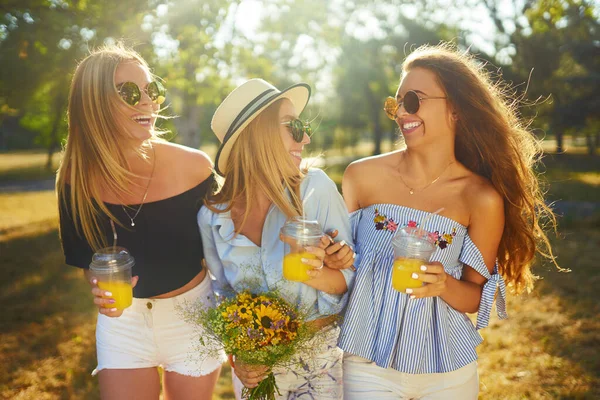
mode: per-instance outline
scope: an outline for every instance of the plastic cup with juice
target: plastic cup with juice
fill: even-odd
[[[305,251],[305,247],[310,246],[315,247],[319,246],[321,238],[323,234],[322,228],[318,222],[313,220],[308,220],[301,217],[294,217],[286,221],[281,230],[281,235],[286,247],[283,262],[283,275],[285,279],[292,281],[304,282],[311,278],[307,273],[312,267],[303,263],[301,258],[312,259],[316,259],[316,256],[309,252]]]
[[[413,227],[405,227],[399,229],[392,240],[392,244],[394,251],[394,259],[392,275],[392,285],[395,290],[405,293],[407,288],[417,288],[422,286],[423,282],[412,278],[412,273],[420,273],[420,267],[424,262],[428,262],[436,248],[435,243],[429,236],[429,232]]]
[[[113,294],[110,298],[115,299],[115,303],[106,306],[108,307],[123,310],[131,305],[133,297],[132,282],[132,268],[136,261],[124,247],[108,247],[99,250],[93,255],[90,270],[98,282],[98,287]]]

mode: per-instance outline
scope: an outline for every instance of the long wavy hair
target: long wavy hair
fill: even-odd
[[[455,150],[455,157],[470,170],[479,175],[487,178],[504,199],[505,225],[498,251],[499,272],[516,293],[532,289],[535,277],[530,270],[537,252],[555,263],[550,243],[544,229],[544,224],[550,224],[556,232],[556,220],[552,211],[545,203],[534,167],[539,161],[542,153],[540,143],[519,118],[518,107],[521,99],[507,83],[494,79],[484,65],[467,53],[460,52],[451,44],[444,43],[434,46],[422,46],[411,53],[403,63],[403,74],[415,68],[424,68],[435,74],[457,116]]]
[[[280,133],[279,110],[284,98],[273,103],[264,110],[241,132],[232,148],[227,164],[223,172],[224,181],[221,187],[216,190],[214,194],[205,199],[205,205],[215,213],[229,212],[236,205],[243,204],[244,210],[242,221],[237,231],[241,231],[255,202],[256,194],[261,192],[288,217],[302,215],[302,203],[299,191],[300,184],[305,175],[305,171],[301,171],[293,162],[285,149]],[[216,208],[217,204],[227,204],[226,208],[222,209]]]
[[[70,217],[75,223],[77,234],[84,237],[91,247],[96,250],[107,245],[105,236],[101,229],[99,217],[103,214],[119,224],[117,219],[100,200],[104,192],[113,193],[120,199],[131,193],[133,181],[137,176],[129,170],[125,153],[136,150],[143,158],[147,147],[135,147],[132,141],[128,140],[133,135],[125,129],[119,121],[127,117],[121,107],[123,103],[115,86],[115,71],[121,63],[134,62],[149,70],[147,63],[137,52],[120,44],[100,48],[94,51],[77,66],[71,84],[68,108],[68,134],[56,180],[57,194],[59,205],[68,205],[71,213]],[[154,130],[150,141],[157,139],[160,132]]]

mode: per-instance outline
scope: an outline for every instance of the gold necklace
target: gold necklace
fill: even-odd
[[[442,171],[438,176],[438,177],[423,187],[418,189],[412,187],[405,183],[404,178],[403,180],[401,173],[399,176],[401,181],[405,187],[409,189],[409,194],[412,195],[417,191],[423,191],[427,188],[432,185],[439,180],[450,165],[454,163],[454,161],[451,161]]]
[[[129,215],[124,205],[122,205],[122,208],[127,217],[131,220],[131,225],[132,227],[136,226],[134,221],[140,212],[145,202],[146,198],[148,194],[149,188],[155,170],[156,162],[155,148],[151,145],[151,146],[153,153],[153,165],[150,177],[141,203],[137,209],[133,217]],[[127,208],[132,208],[133,210],[133,207],[127,206]]]

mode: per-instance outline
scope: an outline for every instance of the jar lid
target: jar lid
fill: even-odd
[[[90,265],[90,270],[101,273],[116,273],[133,267],[135,260],[128,251],[128,250],[122,247],[107,247],[97,251],[93,256]]]
[[[414,249],[432,250],[435,249],[435,241],[429,232],[417,227],[402,227],[397,230],[392,240],[392,245]]]
[[[292,217],[294,218],[288,219],[280,231],[282,235],[292,237],[298,239],[313,239],[320,238],[323,234],[322,228],[318,221],[314,220],[309,220],[302,217]]]

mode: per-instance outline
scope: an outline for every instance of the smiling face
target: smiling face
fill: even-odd
[[[449,102],[445,99],[433,99],[433,97],[446,97],[446,94],[438,82],[434,73],[424,68],[414,68],[407,72],[403,77],[396,95],[396,101],[402,101],[407,91],[415,91],[421,99],[418,111],[414,114],[408,114],[403,106],[396,111],[396,121],[399,126],[408,147],[413,147],[429,143],[436,143],[440,140],[453,139],[455,129]]]
[[[149,71],[143,66],[135,61],[121,63],[117,68],[115,74],[115,84],[117,87],[121,84],[127,82],[133,82],[140,88],[141,96],[139,103],[134,106],[129,105],[123,101],[120,102],[119,107],[123,117],[119,122],[123,124],[127,131],[130,132],[134,139],[143,141],[150,138],[156,121],[156,114],[161,106],[152,102],[146,91],[148,84],[152,81],[152,77]]]
[[[280,121],[279,129],[284,147],[289,154],[295,165],[299,168],[302,160],[302,153],[304,146],[311,142],[310,137],[305,133],[301,142],[299,143],[294,140],[292,136],[291,129],[288,125],[284,124],[298,118],[297,112],[292,102],[284,98],[279,109],[279,123]]]

